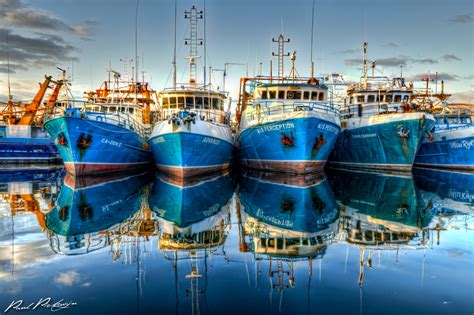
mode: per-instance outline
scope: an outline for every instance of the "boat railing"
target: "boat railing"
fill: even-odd
[[[217,124],[221,124],[230,125],[230,114],[224,111],[212,109],[192,109],[178,108],[176,109],[168,109],[162,110],[159,114],[159,120],[164,121],[169,121],[178,119],[183,120],[192,120],[197,119],[208,122]]]
[[[70,117],[86,119],[102,123],[106,123],[127,129],[136,133],[142,137],[147,137],[151,132],[151,128],[145,126],[132,115],[126,112],[119,112],[109,113],[98,110],[94,110],[95,105],[99,106],[104,104],[95,104],[83,101],[74,101],[77,102],[82,103],[83,107],[73,107],[67,108],[63,107],[61,103],[58,104],[51,113],[45,113],[45,121],[50,120],[54,118],[67,116]],[[107,104],[110,105],[115,105],[118,107],[127,107],[126,105],[118,103],[120,104]],[[89,108],[85,108],[87,104]]]
[[[420,112],[429,112],[424,108],[422,108],[414,104],[402,103],[396,103],[376,102],[378,103],[368,104],[367,103],[361,104],[356,104],[342,105],[339,109],[341,117],[346,118],[350,118],[356,116],[361,117],[365,116],[378,115],[382,115],[399,113]]]
[[[339,116],[339,111],[332,103],[328,102],[320,101],[316,102],[312,101],[296,101],[291,103],[280,101],[272,101],[259,101],[258,103],[254,103],[252,107],[245,110],[247,118],[254,119],[268,116],[284,114],[301,111],[313,111],[327,114],[331,114],[335,116]]]

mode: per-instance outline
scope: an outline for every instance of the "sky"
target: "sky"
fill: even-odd
[[[399,75],[402,64],[404,77],[418,81],[429,73],[432,79],[437,71],[439,80],[444,79],[446,91],[453,94],[452,101],[474,102],[474,1],[465,0],[315,0],[314,39],[313,54],[317,73],[324,74],[337,72],[342,74],[347,82],[359,80],[361,73],[361,51],[363,42],[368,41],[368,59],[376,62],[378,71],[389,76]],[[71,80],[73,93],[79,97],[85,91],[98,88],[102,81],[106,80],[108,65],[125,75],[122,59],[135,57],[135,20],[136,0],[0,0],[0,99],[5,99],[8,93],[7,76],[7,46],[9,55],[11,88],[15,100],[31,99],[45,75],[60,76],[56,67],[67,69]],[[177,77],[179,83],[188,81],[188,64],[185,58],[190,48],[184,45],[188,24],[183,12],[195,4],[200,10],[206,5],[207,65],[222,70],[225,63],[240,63],[229,67],[226,83],[226,87],[233,99],[237,99],[240,77],[257,73],[261,61],[263,74],[268,76],[271,54],[277,47],[271,40],[282,33],[291,40],[286,46],[287,52],[296,51],[296,67],[300,75],[310,75],[310,68],[312,0],[205,0],[178,0],[177,34],[178,64]],[[171,86],[174,31],[174,0],[138,0],[138,39],[139,71],[156,91]],[[222,89],[222,71],[212,71],[212,83]],[[198,75],[202,82],[203,57],[198,61]],[[285,62],[286,74],[291,69],[288,58]],[[198,33],[203,34],[203,26],[201,22]],[[204,56],[201,46],[199,54]]]

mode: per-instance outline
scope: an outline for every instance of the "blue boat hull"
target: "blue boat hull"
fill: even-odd
[[[349,168],[356,168],[382,170],[405,171],[411,171],[414,162],[416,153],[427,131],[431,129],[434,124],[434,120],[428,119],[412,119],[410,120],[401,120],[351,129],[344,130],[339,136],[333,151],[330,156],[329,161],[331,165]]]
[[[236,143],[237,151],[237,157],[241,165],[255,169],[294,173],[307,173],[322,170],[338,136],[340,130],[339,126],[331,122],[315,117],[303,117],[261,124],[243,130],[240,134]]]
[[[148,150],[146,142],[137,134],[128,129],[116,126],[112,124],[89,120],[85,118],[67,117],[60,117],[51,120],[45,123],[44,127],[54,140],[68,172],[75,175],[84,175],[122,171],[127,171],[142,168],[149,166],[152,160],[151,150]]]
[[[474,171],[474,137],[468,137],[464,138],[458,138],[446,140],[440,139],[436,141],[424,141],[421,146],[419,151],[416,156],[415,165],[419,166],[441,168],[446,169],[469,170]]]
[[[229,167],[233,149],[233,144],[224,140],[204,135],[188,132],[177,132],[158,135],[150,139],[149,142],[158,169],[166,173],[181,177],[192,176],[196,176],[211,172],[223,171]]]
[[[40,163],[55,163],[60,161],[59,153],[54,143],[47,139],[25,138],[2,138],[0,141],[0,163],[33,163],[31,162]]]

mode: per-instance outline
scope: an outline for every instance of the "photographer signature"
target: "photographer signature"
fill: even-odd
[[[41,298],[36,302],[31,303],[27,303],[21,300],[12,301],[8,307],[4,310],[4,314],[10,311],[28,311],[35,310],[40,308],[44,308],[48,309],[52,312],[55,312],[70,308],[70,307],[77,306],[77,303],[72,301],[66,302],[62,299],[56,302],[52,301],[53,300],[49,297],[45,298]]]

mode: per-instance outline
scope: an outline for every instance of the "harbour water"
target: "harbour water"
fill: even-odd
[[[413,175],[379,174],[331,170],[324,174],[299,177],[239,170],[238,175],[222,174],[185,182],[155,173],[130,174],[125,177],[95,177],[73,178],[60,169],[27,169],[0,172],[0,312],[15,314],[22,306],[36,314],[48,314],[59,308],[61,314],[104,314],[108,313],[141,314],[472,314],[474,310],[474,274],[473,263],[474,241],[474,175],[414,168]]]

